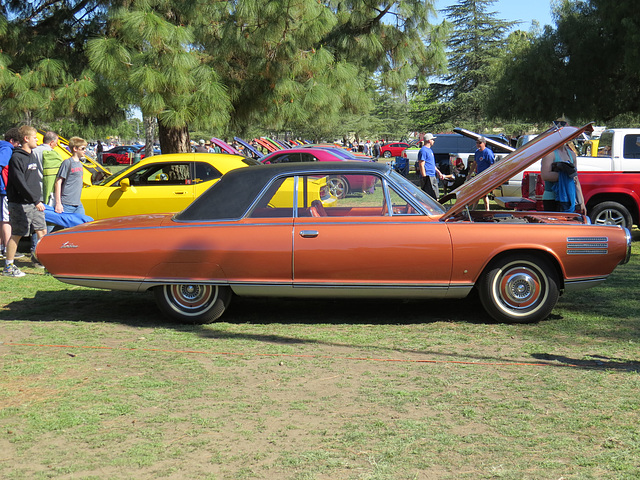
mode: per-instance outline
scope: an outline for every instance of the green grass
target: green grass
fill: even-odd
[[[357,479],[637,479],[640,475],[640,434],[637,427],[640,410],[640,261],[637,229],[632,262],[620,268],[600,287],[563,296],[549,319],[531,326],[492,323],[475,302],[321,301],[235,299],[222,322],[202,327],[173,324],[159,314],[151,295],[70,287],[27,267],[25,279],[0,279],[0,477],[10,479],[54,478]]]

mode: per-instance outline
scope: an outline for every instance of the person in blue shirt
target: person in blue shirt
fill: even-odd
[[[495,157],[493,151],[486,146],[486,140],[484,137],[480,137],[476,142],[477,149],[474,156],[474,174],[480,174],[495,163]],[[489,212],[489,200],[488,195],[484,197],[485,210]]]
[[[433,152],[431,147],[435,142],[436,137],[429,133],[424,136],[424,144],[419,151],[417,156],[418,166],[418,173],[420,177],[422,190],[424,191],[436,200],[439,198],[439,184],[438,180],[443,178],[443,174],[437,169]]]

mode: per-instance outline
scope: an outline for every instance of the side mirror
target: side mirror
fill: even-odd
[[[129,178],[123,178],[120,182],[120,190],[122,190],[124,192],[128,190],[131,187]]]

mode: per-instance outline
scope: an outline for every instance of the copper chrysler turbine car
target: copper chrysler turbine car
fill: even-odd
[[[211,323],[222,315],[233,294],[294,297],[463,298],[476,288],[487,312],[498,321],[531,322],[547,318],[561,293],[589,287],[604,281],[617,265],[629,261],[631,234],[621,227],[590,225],[587,218],[575,213],[473,211],[467,208],[508,177],[583,132],[586,128],[566,127],[549,131],[448,195],[453,204],[446,209],[385,164],[364,162],[320,162],[283,164],[232,170],[179,214],[129,216],[97,221],[45,236],[37,246],[37,257],[57,279],[72,284],[110,289],[137,291],[154,290],[158,306],[169,316],[182,322]],[[338,200],[336,205],[325,209],[320,201],[312,201],[310,182],[336,175],[361,175],[376,183],[375,192]]]

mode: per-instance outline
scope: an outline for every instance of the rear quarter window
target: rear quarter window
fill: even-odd
[[[631,134],[629,135],[625,135],[624,142],[624,146],[623,157],[636,159],[640,158],[640,136],[636,134]]]
[[[613,132],[609,131],[604,131],[599,139],[598,152],[597,156],[602,157],[607,157],[611,156],[611,149],[613,138]],[[625,148],[626,146],[626,137],[625,139]]]
[[[195,166],[196,170],[195,171],[196,183],[207,181],[219,178],[223,175],[216,168],[211,165],[207,163],[201,162],[196,162]]]

